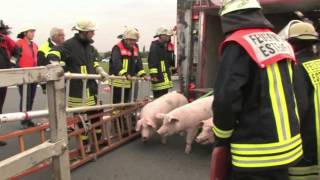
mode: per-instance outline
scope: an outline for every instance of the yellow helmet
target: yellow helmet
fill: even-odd
[[[294,38],[304,40],[318,40],[319,36],[315,29],[315,28],[312,24],[305,22],[298,22],[293,24],[292,24],[289,29],[288,39],[289,38]]]
[[[139,33],[138,29],[134,28],[128,28],[123,34],[122,38],[125,39],[133,39],[138,41],[140,37],[140,33]]]
[[[222,16],[231,12],[246,9],[261,9],[261,7],[260,3],[256,0],[222,0],[221,5],[222,5],[220,11],[220,16]]]
[[[74,30],[87,32],[85,31],[95,31],[96,29],[96,23],[90,20],[86,19],[82,19],[77,21],[75,26],[72,29]]]

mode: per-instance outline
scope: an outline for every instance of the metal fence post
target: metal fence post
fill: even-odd
[[[54,180],[69,180],[71,179],[70,175],[69,158],[68,145],[67,147],[68,141],[67,130],[66,119],[65,86],[64,78],[63,75],[63,71],[61,71],[60,81],[49,81],[47,84],[48,102],[49,118],[50,126],[51,132],[50,130],[51,141],[54,143],[59,141],[64,140],[65,144],[64,148],[61,155],[52,158],[53,162]]]

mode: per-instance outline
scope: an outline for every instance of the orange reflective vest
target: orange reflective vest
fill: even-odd
[[[125,47],[122,41],[120,42],[116,45],[120,50],[120,52],[121,56],[126,57],[132,57],[130,56],[138,57],[139,55],[139,51],[137,46],[134,46],[134,48],[133,55],[130,50]]]
[[[16,42],[16,43],[22,50],[21,55],[19,59],[17,64],[22,68],[29,67],[33,67],[37,66],[37,60],[38,48],[36,44],[32,42],[29,45],[29,42],[25,39],[21,39]]]

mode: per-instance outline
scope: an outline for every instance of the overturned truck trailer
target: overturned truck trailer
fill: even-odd
[[[219,45],[224,38],[221,28],[219,14],[219,0],[178,0],[177,3],[177,59],[179,69],[180,81],[180,88],[191,100],[200,93],[203,93],[210,90],[213,86],[216,80],[216,76],[219,65],[218,51]],[[275,32],[279,32],[289,21],[294,19],[309,20],[313,22],[319,33],[320,25],[320,0],[259,0],[263,7],[263,11],[267,18],[272,22],[275,27]]]

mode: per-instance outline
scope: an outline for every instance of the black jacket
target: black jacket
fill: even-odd
[[[59,62],[63,64],[65,72],[77,73],[86,74],[96,74],[95,67],[99,66],[98,61],[98,56],[97,52],[93,46],[89,42],[81,40],[81,39],[77,33],[74,37],[66,41],[60,46],[52,48],[47,57],[49,62]],[[70,83],[70,88],[69,107],[77,106],[81,105],[82,89],[82,80],[72,80]],[[97,93],[97,83],[93,80],[88,80],[87,85],[87,105],[95,105],[95,96]]]
[[[231,144],[231,151],[234,167],[238,170],[249,170],[263,168],[278,168],[281,166],[287,167],[291,164],[295,163],[302,153],[301,140],[299,132],[299,126],[290,73],[291,67],[290,62],[283,60],[264,69],[259,67],[239,44],[233,42],[227,44],[224,48],[222,54],[220,68],[218,72],[217,79],[214,89],[214,95],[215,99],[213,104],[214,120],[214,127],[223,133],[220,134],[227,136],[224,138],[218,137],[215,132],[216,142],[218,146]],[[264,166],[262,162],[256,166],[251,164],[247,167],[245,161],[240,165],[240,161],[236,162],[236,158],[244,158],[249,160],[252,156],[263,157],[275,156],[281,154],[285,156],[289,153],[296,151],[300,153],[286,163],[280,164],[280,159],[272,164]],[[296,142],[296,146],[283,148],[283,142]],[[266,144],[274,144],[275,147],[271,148]],[[279,108],[274,110],[275,106],[273,103],[277,104]],[[279,114],[279,120],[274,117]],[[260,148],[265,146],[266,150]],[[285,140],[280,141],[281,137]]]
[[[158,40],[156,40],[151,43],[148,59],[148,63],[149,71],[151,77],[155,77],[159,80],[156,82],[152,81],[152,89],[155,90],[159,90],[168,89],[172,87],[173,87],[171,79],[171,69],[169,68],[174,67],[174,65],[173,52],[168,50],[167,45],[167,43],[162,43]]]
[[[125,58],[120,54],[120,50],[118,46],[114,46],[112,49],[111,57],[110,61],[109,74],[120,76],[118,75],[124,75],[126,74],[131,76],[135,76],[137,75],[139,71],[143,70],[143,66],[142,61],[140,55],[138,56],[124,57],[127,58],[128,60],[128,68],[125,74],[119,74],[119,73],[123,68],[123,59]],[[124,43],[123,40],[122,43]],[[133,50],[130,51],[133,52]],[[126,48],[129,49],[131,48]]]
[[[318,150],[320,144],[319,139],[320,137],[317,137],[317,131],[320,131],[319,123],[316,123],[319,119],[316,118],[316,112],[320,112],[320,107],[316,108],[315,96],[320,94],[313,85],[311,81],[310,77],[303,64],[315,62],[316,60],[320,61],[320,57],[314,54],[311,49],[306,49],[297,54],[297,59],[298,63],[295,67],[294,72],[294,84],[299,111],[300,118],[301,132],[303,142],[304,156],[303,160],[299,162],[298,166],[308,166],[319,165],[318,162],[319,157]]]

